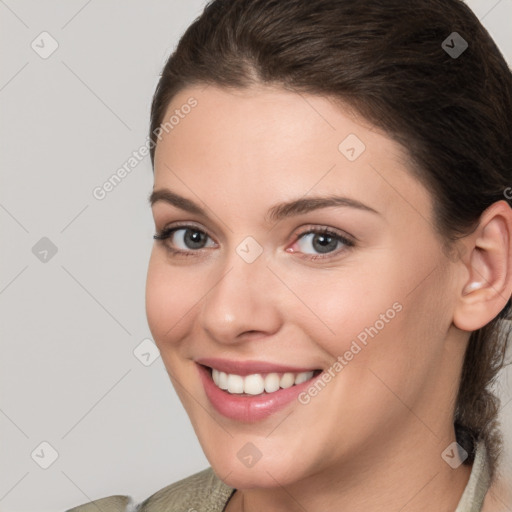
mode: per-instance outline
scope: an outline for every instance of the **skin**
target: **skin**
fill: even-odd
[[[205,453],[216,474],[236,491],[226,508],[227,512],[269,510],[349,510],[454,511],[470,476],[471,466],[462,465],[453,470],[440,455],[455,438],[451,419],[466,345],[471,331],[480,328],[497,315],[512,292],[512,212],[504,200],[486,210],[477,229],[460,242],[457,258],[446,253],[434,228],[431,195],[412,174],[405,149],[349,109],[321,96],[294,93],[278,87],[258,86],[236,90],[196,84],[175,95],[164,119],[193,96],[199,104],[157,143],[154,190],[168,188],[207,209],[208,218],[186,212],[161,200],[152,205],[156,233],[176,222],[190,223],[208,235],[203,250],[184,245],[183,230],[167,241],[155,241],[148,268],[146,298],[148,323],[166,368]],[[204,356],[279,362],[299,367],[328,369],[366,327],[372,326],[396,301],[403,307],[306,406],[295,401],[269,418],[249,424],[222,417],[208,401],[193,360]],[[347,207],[332,207],[300,214],[275,223],[264,221],[268,209],[276,203],[302,197],[332,194],[353,198],[377,210],[378,214]],[[306,259],[319,253],[311,235],[301,236],[313,227],[328,227],[356,240],[354,248],[336,243],[324,260]],[[349,161],[337,147],[351,132],[364,142],[366,149],[355,161]],[[235,250],[247,236],[252,236],[264,251],[253,263],[246,263]],[[248,469],[236,454],[249,441],[261,452],[261,459]],[[171,256],[165,245],[190,252],[192,256]]]

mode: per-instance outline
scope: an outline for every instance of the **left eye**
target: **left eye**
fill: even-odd
[[[182,228],[174,231],[174,234],[177,239],[181,241],[185,244],[185,247],[179,247],[177,248],[183,250],[192,249],[201,249],[206,246],[205,241],[210,237],[205,233],[197,229]],[[177,235],[180,231],[183,232],[181,235]]]
[[[311,248],[317,253],[326,254],[334,252],[340,245],[350,247],[354,245],[351,241],[339,234],[325,230],[311,230],[300,235],[297,242],[296,242],[299,247],[300,252],[307,254],[315,254],[315,252],[311,253],[306,249]]]

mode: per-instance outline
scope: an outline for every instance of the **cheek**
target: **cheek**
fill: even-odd
[[[154,340],[161,351],[174,340],[182,338],[189,326],[192,317],[190,309],[199,301],[203,294],[198,287],[198,280],[182,269],[178,268],[173,269],[157,251],[153,250],[149,263],[146,284],[146,313],[148,324]]]
[[[365,342],[375,337],[381,337],[390,325],[399,321],[402,299],[399,282],[393,279],[393,273],[390,269],[377,273],[361,271],[360,266],[338,272],[310,274],[310,279],[295,276],[294,291],[307,307],[300,306],[300,314],[298,314],[297,303],[288,313],[295,315],[294,322],[300,324],[302,329],[308,333],[310,339],[322,344],[324,348],[334,359],[352,348],[353,342],[357,342],[361,347],[365,347]]]
[[[431,282],[426,282],[411,293],[418,280],[418,270],[407,266],[390,257],[371,262],[360,263],[341,272],[313,276],[309,279],[296,279],[294,290],[311,309],[300,313],[289,311],[303,331],[308,333],[308,337],[321,347],[334,365],[336,360],[340,363],[332,371],[336,374],[343,373],[353,384],[362,385],[360,379],[369,379],[366,384],[372,389],[378,379],[371,372],[367,374],[366,369],[372,370],[394,388],[400,388],[412,378],[411,370],[436,356],[435,351],[431,351],[434,340],[430,340],[430,347],[424,342],[428,332],[432,330],[429,326],[435,323],[437,309]],[[340,370],[351,367],[350,372]],[[422,375],[419,371],[413,375]]]

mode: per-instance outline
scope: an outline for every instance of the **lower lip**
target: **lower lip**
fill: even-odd
[[[251,423],[264,419],[282,409],[291,402],[297,399],[299,394],[313,384],[313,382],[322,374],[319,374],[311,379],[300,384],[294,385],[289,388],[284,389],[282,388],[274,392],[251,396],[245,395],[231,394],[221,389],[214,383],[209,369],[203,365],[197,364],[200,376],[207,396],[214,408],[221,414],[229,418],[240,422]]]

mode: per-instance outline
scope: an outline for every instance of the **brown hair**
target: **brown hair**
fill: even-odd
[[[435,207],[435,228],[449,247],[459,238],[470,233],[487,207],[504,198],[504,192],[512,183],[512,74],[497,46],[471,10],[461,0],[358,0],[215,0],[207,4],[202,15],[189,26],[165,65],[153,99],[150,124],[151,158],[153,166],[158,129],[174,95],[189,85],[208,84],[239,88],[257,84],[276,84],[293,91],[325,95],[350,106],[404,147],[410,156],[411,170],[432,194]],[[470,454],[464,463],[472,464],[477,440],[484,439],[491,475],[493,481],[502,447],[502,438],[498,422],[500,400],[490,389],[504,364],[510,325],[511,300],[493,321],[471,334],[464,361],[454,415],[457,442]],[[469,45],[461,55],[449,53],[449,48],[463,48],[452,32],[457,32]]]

